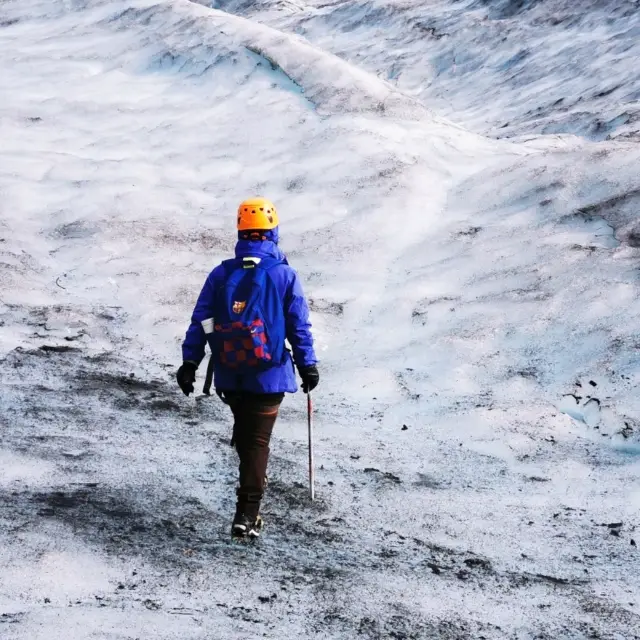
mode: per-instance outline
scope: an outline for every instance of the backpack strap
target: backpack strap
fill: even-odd
[[[256,266],[262,269],[267,270],[271,269],[271,268],[280,264],[284,264],[284,261],[280,259],[272,257],[267,257],[260,260],[260,261]]]
[[[238,271],[242,271],[242,260],[237,258],[231,258],[233,259],[224,260],[220,266],[222,267],[224,275],[222,279],[217,284],[215,291],[215,301],[214,306],[217,306],[224,298],[224,290],[231,279]]]
[[[254,270],[254,281],[256,286],[262,286],[267,271],[280,264],[284,264],[287,262],[273,257],[268,257],[260,259],[254,259],[248,258],[235,258],[226,260],[221,263],[224,270],[224,279],[219,288],[224,289],[231,278],[235,276],[237,280],[242,277],[239,272],[242,272],[247,269]]]
[[[225,276],[228,277],[234,271],[241,268],[250,268],[259,267],[263,269],[268,270],[279,264],[288,264],[286,260],[272,257],[258,258],[253,258],[248,256],[241,258],[235,258],[224,260],[221,264],[225,272]]]
[[[231,274],[231,273],[242,266],[241,260],[237,258],[230,259],[224,260],[221,264],[224,270],[225,274],[225,281]]]
[[[267,274],[270,269],[282,263],[282,261],[276,258],[271,257],[267,257],[260,260],[260,262],[254,264],[255,269],[254,280],[255,285],[261,288],[267,278]]]

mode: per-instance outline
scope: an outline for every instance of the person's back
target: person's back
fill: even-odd
[[[216,392],[230,407],[234,416],[233,441],[240,457],[240,474],[236,512],[231,532],[237,536],[258,536],[261,525],[259,509],[265,486],[270,437],[284,394],[297,391],[294,362],[301,376],[305,393],[312,390],[319,382],[308,308],[299,279],[278,247],[278,217],[274,205],[261,197],[242,202],[238,210],[238,239],[235,259],[226,261],[214,269],[208,277],[197,301],[183,345],[183,363],[177,374],[178,383],[186,396],[192,392],[197,368],[204,357],[206,343],[211,347]],[[285,337],[291,346],[293,358],[283,342]]]

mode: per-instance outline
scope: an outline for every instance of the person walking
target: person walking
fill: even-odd
[[[232,440],[240,459],[236,510],[232,525],[232,536],[236,538],[257,538],[263,526],[259,508],[265,491],[270,438],[285,394],[297,392],[294,363],[302,380],[302,389],[307,394],[318,385],[319,379],[308,308],[299,277],[279,248],[279,219],[275,206],[267,199],[259,197],[246,200],[239,205],[237,216],[238,239],[234,258],[225,261],[214,269],[207,278],[195,306],[182,348],[183,363],[177,371],[177,381],[185,396],[193,392],[197,369],[205,355],[205,345],[210,345],[216,394],[230,407],[234,419]]]

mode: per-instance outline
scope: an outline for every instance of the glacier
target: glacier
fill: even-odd
[[[4,0],[0,7],[0,569],[0,638],[14,640],[261,638],[558,638],[627,640],[640,637],[640,441],[639,167],[638,124],[640,11],[633,0],[569,2],[562,0],[316,0],[191,2],[187,0]],[[216,398],[181,396],[174,379],[181,340],[196,296],[207,273],[233,249],[237,202],[260,192],[280,208],[282,246],[306,285],[321,365],[322,382],[316,393],[317,501],[306,496],[306,406],[301,393],[286,400],[275,432],[264,511],[267,529],[258,547],[234,547],[227,537],[234,498],[236,458],[229,445],[230,417]]]

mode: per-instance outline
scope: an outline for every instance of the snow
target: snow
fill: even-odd
[[[26,485],[39,482],[46,480],[51,480],[52,473],[55,468],[54,465],[45,462],[32,460],[25,456],[20,455],[10,451],[1,451],[0,456],[1,467],[0,476],[0,484],[5,488],[12,485],[13,483],[20,482]]]
[[[631,69],[640,55],[638,6],[636,0],[583,0],[578,11],[570,0],[434,0],[426,3],[421,0],[311,0],[304,3],[266,0],[198,0],[205,4],[235,12],[303,36],[319,47],[355,63],[389,82],[406,94],[425,101],[439,114],[450,116],[472,128],[499,137],[529,134],[534,131],[545,134],[572,133],[593,139],[638,138],[640,79]]]
[[[530,2],[225,2],[212,8],[182,0],[4,1],[0,23],[0,353],[2,361],[0,468],[0,638],[388,638],[637,638],[640,619],[638,540],[640,459],[638,242],[637,51],[638,14],[632,2],[587,3],[579,15],[562,1]],[[236,469],[226,408],[213,398],[183,398],[174,382],[182,336],[202,279],[234,247],[234,209],[243,197],[267,194],[281,210],[283,247],[302,276],[311,305],[323,379],[316,395],[317,503],[306,498],[306,406],[301,395],[286,399],[272,447],[265,536],[258,547],[233,547],[228,539]]]

